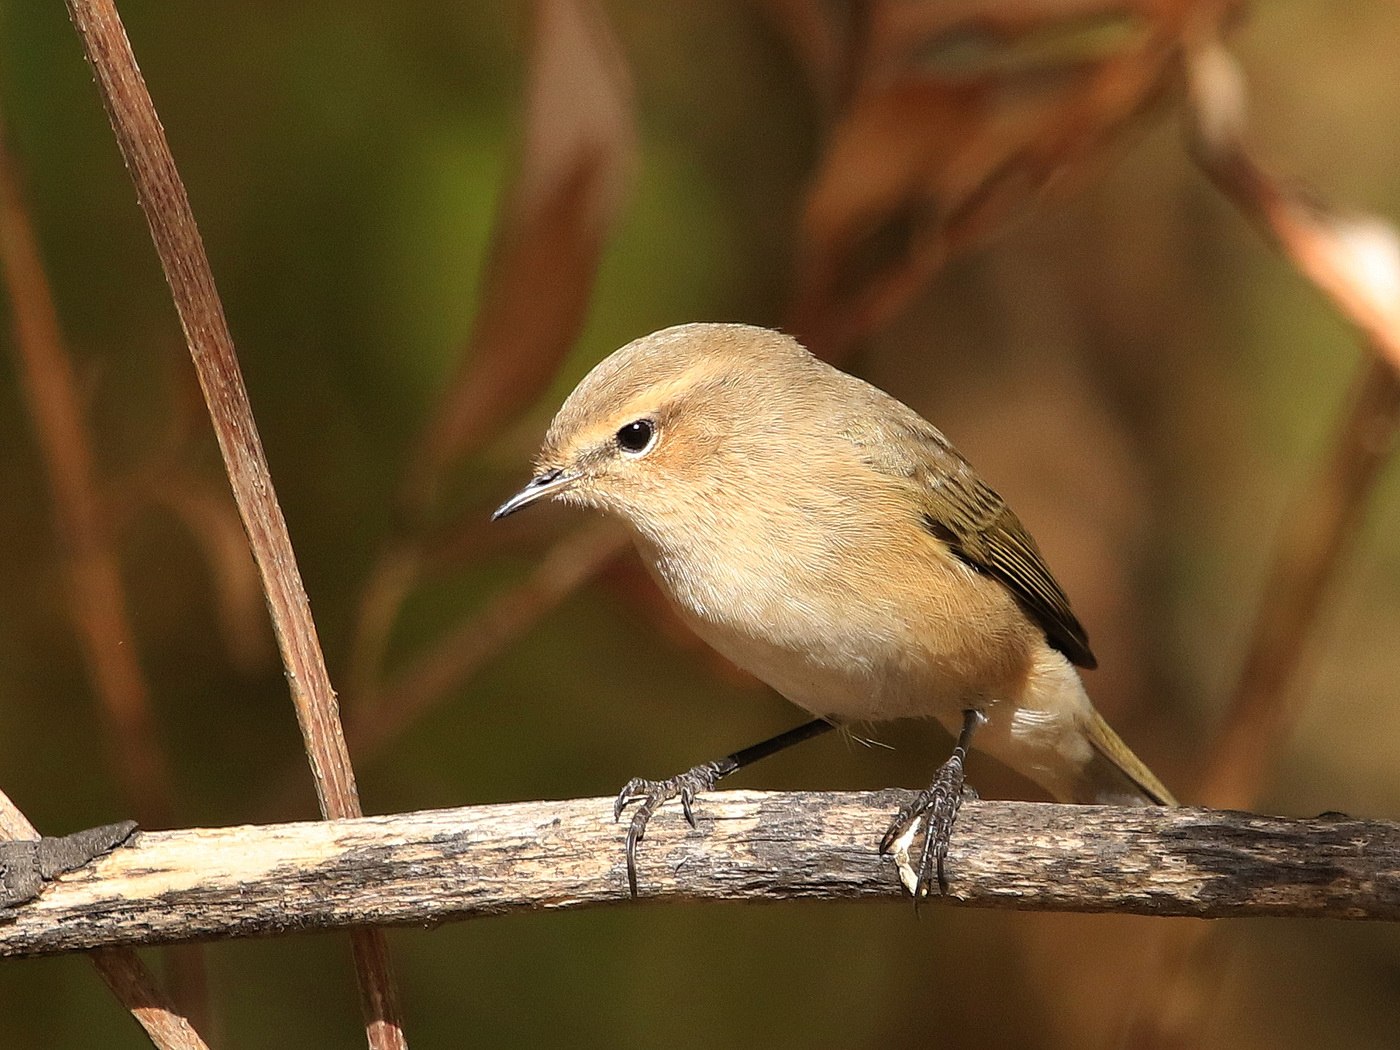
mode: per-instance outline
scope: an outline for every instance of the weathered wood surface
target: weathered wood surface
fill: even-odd
[[[611,798],[482,806],[339,821],[137,833],[131,843],[52,883],[0,928],[0,956],[48,954],[96,947],[281,934],[302,930],[390,924],[428,925],[481,915],[627,901],[622,827],[611,823]],[[1400,823],[1328,816],[1305,820],[1223,811],[1110,808],[982,801],[965,804],[949,854],[950,903],[983,907],[1217,917],[1274,915],[1392,920],[1400,918]],[[652,821],[639,855],[641,897],[649,900],[845,898],[902,898],[893,863],[877,855],[875,846],[902,794],[720,792],[701,797],[694,832],[670,804]]]

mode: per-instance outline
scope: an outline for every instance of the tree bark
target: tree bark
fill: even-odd
[[[426,925],[483,915],[627,901],[622,827],[612,824],[610,798],[494,805],[327,822],[139,833],[127,845],[49,884],[0,928],[0,956],[40,955],[105,947],[282,934],[304,930],[379,925]],[[963,808],[947,860],[950,905],[1210,917],[1278,915],[1383,920],[1400,919],[1400,823],[1327,815],[1305,820],[1220,811],[969,801]],[[638,853],[641,896],[652,901],[902,897],[893,862],[877,855],[876,844],[903,792],[839,794],[730,792],[704,796],[697,806],[698,830],[691,830],[671,805],[656,816]]]

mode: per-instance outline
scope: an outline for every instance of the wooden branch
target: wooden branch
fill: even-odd
[[[373,924],[420,925],[527,910],[554,910],[628,901],[621,827],[611,822],[611,798],[495,805],[339,821],[141,833],[128,845],[53,883],[0,929],[0,956],[42,955],[108,946],[256,936]],[[1094,807],[984,801],[964,805],[949,855],[950,903],[980,907],[1212,917],[1278,916],[1400,920],[1400,823],[1329,816],[1303,820],[1223,811]],[[670,805],[651,823],[638,860],[642,896],[650,901],[902,898],[893,863],[877,855],[875,843],[904,792],[838,794],[734,792],[707,795],[697,807],[698,830],[692,831]]]
[[[361,810],[339,712],[282,511],[278,503],[223,308],[185,188],[113,0],[66,0],[71,20],[79,36],[143,210],[178,313],[238,508],[261,579],[323,815],[331,819],[359,816]],[[351,936],[369,1045],[377,1050],[406,1050],[398,995],[385,944],[376,930],[353,930]]]
[[[133,950],[128,948],[113,948],[94,951],[91,957],[96,968],[115,996],[141,1026],[157,1050],[210,1050],[194,1026],[164,994],[145,965]],[[0,790],[0,845],[11,840],[33,842],[39,839],[39,832],[4,792]],[[0,884],[0,895],[5,888]]]

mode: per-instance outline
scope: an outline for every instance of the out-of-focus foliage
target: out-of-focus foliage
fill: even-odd
[[[664,324],[704,318],[790,324],[939,423],[1019,511],[1070,593],[1102,660],[1088,687],[1139,753],[1188,799],[1241,654],[1280,515],[1326,441],[1359,354],[1350,332],[1194,168],[1183,148],[1169,66],[1114,64],[1134,47],[1157,62],[1151,28],[1182,4],[889,3],[865,32],[861,62],[843,67],[816,14],[837,4],[610,0],[601,20],[544,28],[526,4],[124,1],[120,6],[202,226],[330,663],[352,725],[381,726],[402,674],[465,621],[483,649],[474,674],[355,756],[368,811],[512,799],[611,794],[631,775],[666,775],[778,731],[798,714],[677,634],[624,559],[584,588],[549,587],[551,565],[605,557],[567,535],[582,519],[553,509],[488,530],[476,522],[519,482],[552,408],[587,367],[619,344]],[[799,904],[624,909],[486,921],[392,935],[413,1045],[1109,1047],[1139,995],[1147,920]],[[183,826],[310,816],[314,806],[285,685],[229,531],[225,485],[153,252],[62,4],[0,2],[0,109],[25,185],[85,404]],[[10,356],[0,368],[0,785],[41,829],[57,833],[130,815],[68,618],[51,498]],[[1394,75],[1400,12],[1392,3],[1285,0],[1250,10],[1229,39],[1250,78],[1252,133],[1280,163],[1333,199],[1400,216],[1400,80]],[[1261,805],[1284,812],[1399,813],[1400,481],[1381,489],[1317,636],[1300,723]],[[1391,1047],[1400,1023],[1400,937],[1390,928],[1262,921],[1227,926],[1204,1044],[1220,1048]],[[331,1047],[361,1040],[345,939],[326,936],[207,947],[218,1046]],[[82,959],[0,964],[0,1047],[145,1045]],[[948,744],[928,726],[878,728],[893,752],[819,740],[743,774],[744,786],[850,788],[923,783]],[[437,454],[423,451],[446,390],[474,369],[512,382],[462,399],[492,420],[454,418]],[[591,85],[561,126],[532,115],[559,79]],[[512,362],[500,328],[539,322],[534,361]],[[971,775],[985,795],[1031,790],[977,759]],[[364,662],[362,644],[382,608],[383,657]],[[415,465],[434,472],[432,499],[404,489]],[[969,9],[994,12],[972,31],[938,35]],[[561,210],[559,253],[548,251],[553,206]],[[541,588],[511,592],[543,563]],[[507,646],[506,622],[535,623]],[[520,315],[522,287],[540,308]]]

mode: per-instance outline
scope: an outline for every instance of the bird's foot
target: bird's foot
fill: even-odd
[[[948,886],[944,864],[957,815],[965,797],[977,798],[975,791],[966,785],[962,753],[956,753],[939,768],[929,789],[917,793],[897,814],[881,841],[879,850],[882,855],[892,855],[898,865],[901,881],[913,898],[917,909],[920,900],[928,896],[935,872],[940,893],[947,894]],[[909,850],[922,828],[923,838],[916,865],[910,863]]]
[[[618,795],[614,805],[614,821],[618,821],[626,808],[633,803],[640,803],[631,820],[626,841],[626,856],[628,880],[631,895],[635,898],[638,894],[636,867],[636,851],[651,817],[664,802],[679,797],[685,818],[692,828],[697,827],[692,805],[698,793],[712,789],[722,774],[719,762],[710,762],[695,767],[679,775],[662,781],[634,778],[627,783]]]

